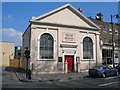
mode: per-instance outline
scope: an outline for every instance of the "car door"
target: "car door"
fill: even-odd
[[[103,72],[107,75],[108,75],[108,71],[106,66],[103,66],[102,68],[102,72]]]
[[[108,67],[106,66],[104,66],[104,71],[108,77],[109,74],[110,76],[110,71]]]
[[[110,75],[114,75],[114,70],[111,66],[107,66],[108,70],[108,74]]]

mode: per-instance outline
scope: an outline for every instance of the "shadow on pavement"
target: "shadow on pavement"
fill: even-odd
[[[26,69],[25,71],[23,68],[11,67],[5,67],[5,71],[13,72],[26,73]]]

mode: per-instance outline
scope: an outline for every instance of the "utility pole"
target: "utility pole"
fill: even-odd
[[[113,67],[115,67],[114,57],[115,45],[114,34],[115,36],[114,32],[115,33],[113,26],[113,17],[118,18],[116,19],[120,18],[118,14],[114,15],[111,15],[111,23],[112,35],[112,58],[113,62],[112,60],[113,64]]]
[[[115,67],[114,58],[114,54],[115,44],[114,39],[114,35],[113,22],[113,16],[111,14],[111,23],[112,35],[112,57],[113,67]]]

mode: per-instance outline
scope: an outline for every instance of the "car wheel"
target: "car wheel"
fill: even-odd
[[[102,76],[104,79],[106,76],[106,75],[103,71]]]

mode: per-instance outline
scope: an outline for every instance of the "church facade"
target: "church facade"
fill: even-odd
[[[74,72],[87,70],[91,67],[95,65],[98,65],[102,63],[102,58],[100,45],[101,43],[99,36],[100,34],[99,32],[100,28],[94,23],[86,17],[79,11],[71,5],[70,4],[66,4],[66,5],[40,16],[36,17],[32,17],[31,21],[30,19],[30,24],[26,30],[23,35],[23,53],[26,46],[30,51],[29,67],[34,74],[45,73],[64,73],[66,69],[70,72]],[[26,68],[26,60],[23,56],[23,67]],[[66,68],[66,63],[67,63],[67,67]]]

